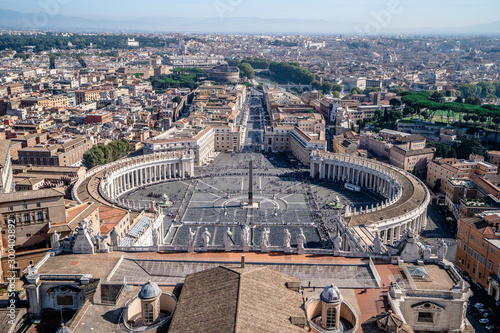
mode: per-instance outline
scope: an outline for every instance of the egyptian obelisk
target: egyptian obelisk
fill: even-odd
[[[249,180],[248,199],[248,206],[251,207],[253,206],[253,160],[251,159],[249,163]]]

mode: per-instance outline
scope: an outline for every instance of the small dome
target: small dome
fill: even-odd
[[[71,329],[63,324],[62,324],[60,328],[58,329],[56,333],[73,333]]]
[[[341,294],[338,288],[331,285],[330,287],[326,287],[321,294],[320,297],[321,300],[326,303],[341,303],[343,299]]]
[[[143,285],[140,292],[139,293],[138,297],[141,299],[150,299],[158,297],[161,293],[161,292],[157,284],[153,282],[149,281],[147,283]]]

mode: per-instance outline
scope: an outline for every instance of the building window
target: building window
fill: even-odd
[[[480,260],[479,260],[481,264],[485,265],[484,264],[485,258],[483,255],[480,255]]]
[[[418,322],[428,323],[432,323],[434,322],[433,313],[429,312],[419,312],[418,315]]]
[[[143,313],[144,323],[147,324],[153,324],[154,322],[154,312],[153,305],[148,303],[143,305]]]
[[[461,241],[462,240],[458,239],[458,246],[460,249],[461,245]]]
[[[28,263],[29,266],[33,266],[34,265],[34,261],[33,260],[29,260]]]
[[[476,251],[474,251],[474,259],[476,259],[477,261],[478,257],[478,252]]]
[[[326,327],[329,328],[335,328],[336,326],[336,308],[329,308],[327,309],[326,318]]]
[[[28,205],[26,204],[23,205],[24,209],[28,209]]]
[[[494,254],[495,252],[495,250],[492,246],[490,249],[490,252]]]
[[[38,221],[43,221],[43,212],[39,212],[38,211],[37,216]]]
[[[30,221],[30,215],[27,213],[25,213],[24,216],[24,222],[29,223]]]
[[[467,254],[472,255],[472,249],[469,245],[468,252],[469,253]]]
[[[37,203],[37,207],[40,208],[41,207],[41,203]]]
[[[493,262],[490,260],[488,260],[487,267],[488,270],[492,270],[493,266]]]
[[[60,306],[73,306],[73,296],[57,296],[57,305]]]
[[[13,211],[13,206],[9,206],[9,211]]]

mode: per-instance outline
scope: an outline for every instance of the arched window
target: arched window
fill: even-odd
[[[27,213],[25,213],[24,216],[24,222],[29,223],[30,221],[30,215]]]
[[[326,320],[326,327],[329,329],[336,328],[336,308],[329,308],[327,309]]]
[[[143,305],[143,314],[144,324],[153,324],[154,322],[154,312],[153,305],[149,303],[147,303]]]
[[[43,221],[44,217],[43,214],[44,213],[40,211],[38,212],[37,213],[37,220],[39,221]]]

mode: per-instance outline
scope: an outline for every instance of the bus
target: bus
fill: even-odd
[[[361,191],[361,187],[360,186],[348,183],[345,183],[344,186],[344,188],[354,192],[359,192]]]

